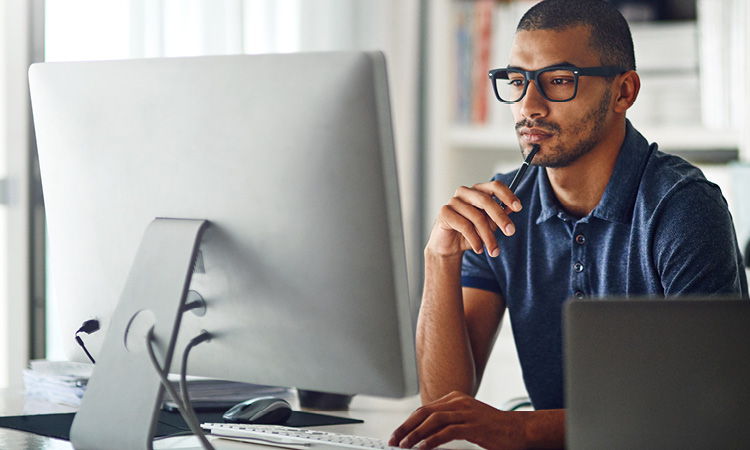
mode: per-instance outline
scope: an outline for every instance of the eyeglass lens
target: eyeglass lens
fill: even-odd
[[[573,72],[569,70],[552,70],[539,73],[536,80],[537,86],[549,100],[558,101],[566,101],[571,99],[575,96],[576,86],[576,78]],[[501,72],[495,79],[495,83],[498,95],[502,101],[515,102],[520,100],[524,94],[525,86],[528,81],[523,73],[509,71],[507,72]]]

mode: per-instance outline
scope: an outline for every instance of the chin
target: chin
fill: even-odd
[[[544,147],[542,148],[534,159],[533,164],[548,168],[562,168],[571,166],[588,152],[574,152],[567,150],[560,152],[552,152],[548,148],[546,153]]]

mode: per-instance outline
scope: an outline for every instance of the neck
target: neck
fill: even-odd
[[[625,122],[617,120],[606,132],[603,139],[589,152],[581,157],[572,164],[561,168],[547,168],[546,171],[552,188],[562,207],[570,214],[579,218],[588,215],[596,206],[599,202],[611,177],[617,158],[625,136]]]

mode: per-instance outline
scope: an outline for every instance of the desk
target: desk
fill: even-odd
[[[365,423],[317,427],[317,429],[339,433],[387,439],[395,428],[401,424],[411,412],[420,405],[417,396],[396,400],[357,395],[353,399],[349,411],[323,412],[330,414],[362,419]],[[20,389],[0,389],[0,415],[6,416],[11,415],[74,412],[73,408],[53,404],[25,397]],[[72,446],[69,442],[5,428],[0,428],[0,449],[72,450]],[[157,441],[153,444],[156,449],[201,449],[194,437],[177,437]],[[224,449],[230,450],[267,449],[272,447],[249,444],[218,439],[212,441],[217,450]],[[459,449],[472,448],[480,448],[465,441],[456,441],[445,448]],[[291,406],[298,410],[298,402],[295,396]]]

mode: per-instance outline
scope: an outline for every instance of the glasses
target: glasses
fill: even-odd
[[[578,81],[580,76],[598,76],[605,77],[617,75],[624,73],[625,69],[615,66],[605,66],[581,68],[569,65],[556,65],[533,71],[528,71],[512,67],[490,70],[489,75],[497,99],[504,103],[514,103],[520,101],[526,94],[530,80],[535,81],[538,90],[546,100],[553,102],[566,102],[575,98],[578,88]]]

